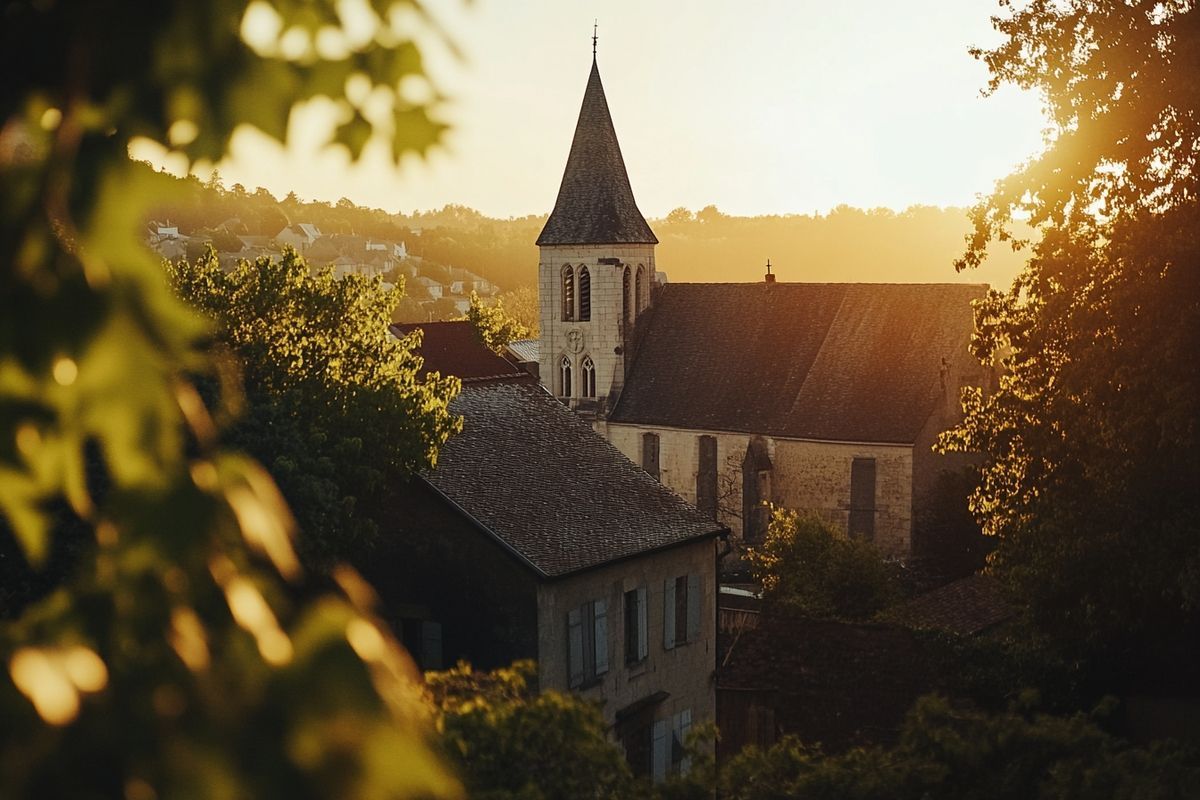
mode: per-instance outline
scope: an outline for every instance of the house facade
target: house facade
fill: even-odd
[[[539,376],[546,389],[588,419],[619,450],[712,519],[728,526],[742,545],[762,540],[771,504],[818,514],[849,535],[871,539],[885,552],[904,559],[915,553],[914,528],[931,500],[940,473],[963,467],[961,461],[932,453],[936,436],[956,419],[961,388],[990,381],[966,349],[973,326],[972,304],[988,287],[963,284],[815,284],[778,282],[769,270],[762,283],[672,284],[656,279],[655,236],[636,205],[594,60],[555,207],[538,239],[540,321]]]
[[[576,692],[599,703],[614,738],[622,743],[634,769],[659,778],[682,767],[680,745],[691,724],[715,718],[717,561],[726,531],[631,462],[519,367],[480,345],[469,322],[392,326],[398,336],[421,327],[424,370],[459,376],[464,388],[450,409],[464,418],[463,430],[443,446],[436,467],[408,486],[389,545],[366,566],[405,642],[426,668],[439,668],[463,658],[484,669],[524,658],[537,660],[539,688]]]

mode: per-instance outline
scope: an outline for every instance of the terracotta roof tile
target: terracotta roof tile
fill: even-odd
[[[471,323],[464,321],[447,321],[423,323],[393,324],[389,329],[398,337],[417,329],[423,330],[422,343],[418,351],[425,362],[420,374],[432,372],[458,377],[465,383],[494,380],[512,380],[533,381],[532,376],[509,361],[485,347],[476,335]]]

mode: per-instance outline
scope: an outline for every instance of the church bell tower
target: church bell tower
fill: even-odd
[[[655,271],[654,248],[658,241],[635,202],[596,63],[594,38],[593,60],[573,140],[555,206],[539,236],[540,374],[544,386],[573,408],[603,416],[611,407],[623,386],[626,350],[638,316],[649,308]]]

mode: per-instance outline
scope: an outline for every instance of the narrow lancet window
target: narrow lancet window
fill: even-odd
[[[574,273],[571,265],[566,265],[562,271],[562,320],[567,321],[572,321],[575,317],[575,292]]]
[[[585,356],[581,364],[582,376],[582,396],[588,398],[596,398],[596,376],[594,364],[590,356]]]
[[[563,355],[560,361],[560,390],[559,395],[562,397],[572,397],[572,364],[569,356]]]
[[[638,265],[636,272],[634,289],[635,305],[635,310],[638,314],[645,307],[644,298],[644,270],[642,265]]]
[[[581,266],[579,273],[578,281],[579,297],[579,314],[578,319],[581,321],[590,321],[590,312],[591,308],[590,299],[590,273],[586,266]]]
[[[625,267],[623,271],[622,286],[622,317],[627,333],[631,332],[634,320],[633,311],[634,305],[631,298],[631,275],[629,267]]]

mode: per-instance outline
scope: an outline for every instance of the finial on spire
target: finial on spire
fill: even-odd
[[[598,20],[594,20],[593,43],[593,55],[594,61],[596,57],[598,35],[597,37],[598,24]]]
[[[776,276],[772,275],[772,266],[768,257],[766,264],[766,274],[764,279],[765,283],[769,284],[773,284],[776,280]]]

